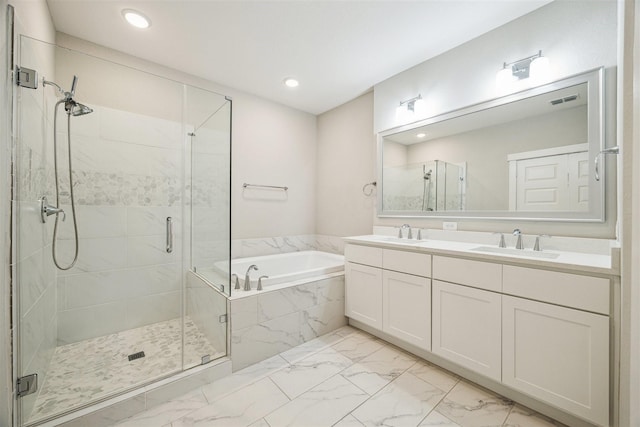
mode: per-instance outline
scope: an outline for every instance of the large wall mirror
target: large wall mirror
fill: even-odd
[[[378,216],[413,216],[463,218],[506,218],[600,222],[604,220],[604,166],[601,161],[598,181],[595,171],[595,161],[604,145],[604,123],[603,68],[462,109],[381,133],[379,137],[378,164],[379,185]]]

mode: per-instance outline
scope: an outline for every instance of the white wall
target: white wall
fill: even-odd
[[[317,150],[318,176],[316,191],[317,233],[322,235],[339,236],[370,234],[372,229],[372,211],[375,204],[375,196],[366,197],[361,188],[367,183],[375,181],[375,161],[376,139],[372,131],[373,125],[373,94],[370,92],[323,114],[318,117],[318,146]]]

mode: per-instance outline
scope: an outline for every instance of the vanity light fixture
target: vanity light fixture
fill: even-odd
[[[406,122],[410,121],[416,116],[421,117],[423,114],[425,103],[420,93],[417,96],[407,100],[401,101],[399,106],[396,109],[396,120],[399,122]]]
[[[291,88],[295,88],[299,86],[299,81],[296,79],[292,77],[288,77],[283,80],[283,84],[288,87]]]
[[[537,54],[521,59],[511,63],[503,63],[503,68],[496,74],[496,84],[500,87],[504,88],[517,81],[529,78],[537,82],[547,80],[549,69],[549,58],[542,56],[541,49]]]
[[[146,16],[139,12],[135,10],[129,9],[122,10],[122,14],[126,21],[131,25],[137,28],[145,29],[151,26],[151,22]]]

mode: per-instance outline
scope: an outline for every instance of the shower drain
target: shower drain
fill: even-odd
[[[142,351],[128,355],[128,360],[131,361],[141,358],[145,357],[145,355],[144,351]]]

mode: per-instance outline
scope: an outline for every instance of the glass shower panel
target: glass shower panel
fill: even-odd
[[[37,89],[18,88],[16,167],[17,185],[15,193],[17,262],[15,268],[19,307],[19,375],[38,374],[38,392],[20,399],[22,424],[33,424],[183,370],[183,204],[185,192],[183,84],[22,36],[20,43],[20,66],[36,69],[41,79]],[[60,104],[54,136],[54,107],[63,95],[54,84],[43,84],[42,77],[69,92],[75,74],[79,79],[73,101],[87,105],[92,113],[70,103],[71,118]],[[67,270],[57,269],[52,261],[53,229],[57,217],[58,227],[55,243],[58,264],[65,268],[72,264],[75,250],[74,209],[77,225],[79,254],[76,263]],[[49,204],[64,211],[41,220],[40,205],[43,195]],[[57,149],[59,191],[56,198],[54,166],[54,141]],[[169,221],[173,227],[173,242],[167,242]],[[71,150],[69,165],[68,134]],[[70,188],[69,167],[73,183]]]
[[[186,87],[186,117],[189,139],[190,170],[186,171],[190,182],[189,202],[191,209],[190,258],[188,262],[192,269],[187,274],[185,306],[185,368],[227,355],[227,297],[230,293],[229,281],[230,245],[230,177],[231,133],[231,102],[221,95],[192,87]]]

